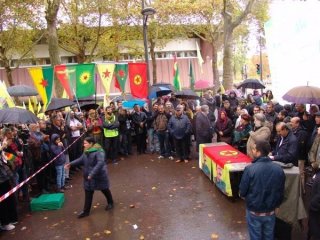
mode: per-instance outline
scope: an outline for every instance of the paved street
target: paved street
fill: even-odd
[[[77,219],[77,213],[82,210],[84,195],[82,184],[82,174],[78,172],[72,181],[72,188],[65,192],[66,201],[62,209],[53,211],[36,212],[30,213],[20,207],[20,221],[12,232],[0,232],[0,239],[26,239],[30,240],[55,239],[107,239],[124,240],[131,239],[172,240],[189,239],[193,240],[228,239],[248,239],[246,226],[244,201],[239,199],[233,202],[222,194],[218,190],[199,169],[197,160],[186,163],[176,163],[167,159],[158,160],[156,155],[149,155],[134,155],[121,161],[116,165],[108,165],[112,193],[115,201],[115,208],[109,212],[105,211],[106,202],[101,192],[95,192],[92,211],[90,216],[82,219]],[[300,234],[295,234],[296,239],[302,239]]]

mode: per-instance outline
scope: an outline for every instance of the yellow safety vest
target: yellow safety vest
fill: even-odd
[[[118,129],[110,129],[104,128],[104,136],[107,138],[115,137],[119,135]],[[106,119],[106,122],[109,124],[113,122],[115,122],[115,115],[113,115],[113,117],[112,121],[110,121]]]

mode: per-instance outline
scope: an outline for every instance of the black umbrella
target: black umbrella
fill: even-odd
[[[28,110],[20,108],[14,107],[12,108],[8,108],[0,110],[0,123],[5,124],[24,124],[37,123],[38,119],[39,120],[33,113]]]
[[[34,96],[38,95],[38,93],[36,89],[32,87],[25,85],[15,85],[17,86],[12,86],[7,88],[7,90],[10,96],[18,97],[23,96]]]
[[[90,109],[94,109],[96,110],[99,106],[100,105],[93,102],[87,101],[89,102],[79,102],[79,103],[81,110],[84,110],[89,111]]]
[[[184,90],[176,92],[175,96],[177,97],[175,98],[193,99],[198,99],[200,98],[193,90],[187,89],[188,90]]]
[[[173,91],[175,91],[175,89],[173,85],[169,83],[156,83],[151,86],[153,87],[164,87],[168,88]]]
[[[48,106],[46,110],[46,112],[49,111],[55,110],[66,107],[71,106],[76,104],[72,101],[68,99],[62,98],[52,98],[49,105]]]
[[[264,89],[265,87],[265,86],[260,80],[256,79],[247,79],[245,80],[237,87],[238,89],[242,88],[247,89],[247,88],[252,89]]]
[[[149,91],[149,98],[152,99],[166,95],[172,92],[173,91],[169,88],[164,86],[151,86],[150,90]]]

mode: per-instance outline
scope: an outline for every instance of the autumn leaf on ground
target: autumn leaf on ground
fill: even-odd
[[[211,235],[211,239],[218,239],[219,237],[217,234],[213,233]]]
[[[112,232],[108,230],[104,230],[104,233],[108,235],[112,234],[110,233]]]
[[[49,218],[47,217],[42,218],[45,220],[46,220]]]
[[[135,205],[131,204],[130,207],[131,208],[135,208]]]
[[[157,188],[156,187],[152,187],[152,190],[156,190]]]
[[[192,169],[193,167],[193,169],[197,167],[193,166]]]
[[[94,233],[93,236],[95,236],[99,237],[100,235],[100,233],[98,232],[96,233]]]
[[[138,193],[142,192],[140,191],[142,190],[137,190]]]
[[[85,238],[85,240],[90,240],[90,238]]]
[[[142,234],[139,238],[139,240],[144,240],[145,239],[143,235]]]
[[[23,231],[27,229],[27,227],[25,226],[21,228],[21,231]]]
[[[212,217],[214,215],[212,214],[208,214],[208,217]]]

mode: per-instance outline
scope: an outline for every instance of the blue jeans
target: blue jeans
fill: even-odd
[[[149,128],[147,134],[148,134],[147,138],[148,136],[148,145],[147,150],[152,153],[153,152],[158,152],[160,151],[160,147],[159,143],[158,138],[156,135],[156,133],[153,128]]]
[[[246,218],[248,226],[248,230],[250,238],[250,240],[273,240],[274,238],[275,218],[275,214],[274,214],[270,216],[256,216],[252,214],[251,214],[249,210],[246,210]]]
[[[59,166],[55,166],[56,172],[56,177],[57,189],[62,189],[60,188],[64,187],[65,183],[65,176],[64,169],[64,165],[57,165]]]
[[[169,133],[165,131],[158,131],[157,134],[158,140],[160,144],[160,155],[166,157],[167,157],[171,156],[171,152],[169,140]]]

